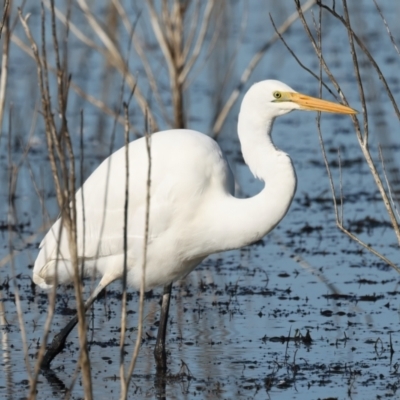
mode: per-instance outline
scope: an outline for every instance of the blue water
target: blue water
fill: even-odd
[[[299,178],[297,192],[289,213],[275,231],[258,244],[237,251],[211,256],[186,278],[174,285],[168,334],[168,365],[170,374],[166,387],[166,398],[245,399],[313,399],[329,397],[359,399],[384,397],[397,398],[399,333],[398,275],[395,271],[340,232],[336,226],[328,180],[320,150],[314,113],[297,112],[279,119],[274,126],[275,144],[291,155]],[[46,221],[54,219],[58,213],[41,118],[34,109],[39,106],[35,64],[16,45],[12,43],[6,115],[0,145],[1,216],[0,269],[1,301],[6,322],[2,321],[0,392],[4,398],[21,398],[27,394],[28,378],[16,305],[14,282],[19,290],[31,369],[42,335],[48,301],[46,294],[31,289],[30,271]],[[207,59],[204,51],[201,55],[200,70],[186,96],[189,127],[210,133],[216,95],[228,96],[252,56],[273,34],[269,12],[278,25],[295,10],[293,2],[288,1],[248,2],[233,2],[225,9],[227,42],[217,44],[217,53]],[[350,118],[327,115],[322,117],[322,130],[337,189],[342,181],[345,226],[394,262],[398,261],[398,245],[378,192],[360,150]],[[119,399],[119,369],[120,283],[114,283],[104,299],[97,303],[89,317],[94,398]],[[109,153],[114,121],[70,90],[68,120],[76,152],[79,148],[80,109],[84,108],[84,179]],[[71,33],[69,49],[69,62],[73,81],[93,96],[104,101],[113,110],[119,105],[121,76],[104,68],[104,60],[95,50],[89,50]],[[384,158],[398,166],[398,120],[373,70],[363,63],[362,71],[368,103],[371,151],[381,171],[377,148],[380,143],[384,148]],[[353,26],[368,46],[387,79],[395,97],[399,99],[398,58],[373,2],[352,3],[351,13]],[[323,13],[323,46],[327,61],[352,107],[361,110],[347,43],[347,34],[338,21]],[[268,78],[280,79],[297,90],[313,95],[318,95],[318,82],[299,66],[281,43],[277,42],[267,53],[253,74],[249,83]],[[153,355],[160,294],[159,290],[146,300],[144,338],[131,389],[131,398],[157,398]],[[67,348],[52,364],[59,381],[50,383],[44,376],[39,376],[38,399],[62,398],[73,380],[78,352],[77,332],[70,334]],[[242,162],[236,132],[237,103],[225,125],[219,141],[231,162],[241,197],[255,194],[262,188]],[[285,35],[285,39],[306,66],[318,73],[318,61],[298,20]],[[162,57],[157,53],[147,15],[144,11],[137,30],[145,42],[164,95],[168,99],[167,72],[160,65]],[[73,288],[60,288],[51,336],[69,320],[64,308],[75,309]],[[18,164],[24,155],[22,147],[30,140],[32,149],[18,171],[14,215],[8,205],[9,163]],[[128,302],[128,332],[125,349],[130,359],[136,337],[138,293],[133,293]],[[380,1],[380,5],[396,41],[400,36],[400,27],[397,22],[400,4]],[[129,60],[130,70],[138,74],[140,87],[147,96],[152,95],[133,49]],[[40,8],[29,1],[24,12],[31,12],[30,24],[37,39],[40,35]],[[72,22],[101,46],[77,7],[73,6]],[[295,341],[281,343],[274,339],[308,331],[312,339],[311,346]],[[93,3],[97,19],[106,23],[107,2]],[[131,120],[140,128],[145,125],[136,103],[131,102]],[[220,87],[226,63],[236,53],[227,86]],[[116,32],[120,49],[128,49],[128,37],[121,24]],[[117,124],[114,149],[123,145],[123,127]],[[81,398],[83,394],[80,376],[72,389],[72,398]],[[155,104],[154,111],[160,128],[169,127]],[[20,225],[9,241],[8,223]],[[14,34],[27,43],[23,30],[17,24]],[[240,39],[239,26],[247,15],[245,35]],[[135,21],[134,7],[125,2],[131,21]],[[13,248],[13,263],[5,262],[10,252],[9,242]],[[51,35],[47,32],[48,48],[51,49]],[[379,223],[364,224],[367,217]],[[338,168],[338,149],[343,171]],[[12,128],[8,137],[10,109]],[[391,358],[390,339],[395,352]],[[207,44],[213,39],[209,31]]]

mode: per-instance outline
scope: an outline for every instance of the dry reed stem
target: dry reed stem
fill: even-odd
[[[201,50],[204,44],[205,38],[208,28],[210,21],[211,14],[214,6],[214,0],[208,0],[205,9],[197,39],[192,52],[189,59],[188,57],[189,55],[190,42],[187,44],[186,49],[183,49],[182,56],[186,60],[182,71],[179,75],[178,79],[180,84],[183,84],[186,80],[190,71],[191,71],[199,56]]]
[[[83,289],[82,274],[79,267],[77,243],[76,218],[75,175],[75,170],[74,157],[71,140],[68,129],[66,117],[67,97],[68,93],[69,81],[65,70],[62,70],[59,55],[58,39],[56,32],[56,20],[53,0],[51,0],[51,18],[53,45],[56,60],[57,76],[58,100],[58,113],[60,116],[62,124],[60,130],[59,135],[53,137],[53,142],[58,153],[63,179],[63,185],[64,187],[63,196],[58,199],[62,214],[62,218],[63,224],[67,229],[70,257],[74,272],[74,285],[77,304],[78,322],[78,333],[80,345],[80,354],[79,358],[82,374],[84,388],[85,398],[92,399],[92,388],[90,362],[87,346],[85,308],[83,298]],[[45,48],[44,29],[42,29],[43,35],[43,56],[45,71],[44,78],[48,80],[47,62],[45,52]],[[46,119],[50,120],[50,123],[55,124],[53,115],[47,115]],[[56,132],[55,126],[50,132],[54,135]],[[69,162],[64,154],[65,147]],[[48,86],[47,89],[48,93],[46,97],[50,98]],[[44,18],[42,18],[42,23],[44,27]],[[60,181],[57,185],[61,187]]]
[[[323,143],[322,134],[320,128],[320,121],[318,118],[317,125],[321,147],[331,189],[333,203],[336,222],[339,229],[367,250],[395,269],[400,274],[400,269],[397,265],[356,236],[343,226],[343,198],[341,193],[341,202],[342,204],[341,213],[337,205],[336,193],[332,176]],[[352,120],[359,143],[361,149],[379,190],[393,225],[396,236],[400,239],[397,233],[398,229],[398,224],[386,193],[374,164],[368,148],[368,134],[362,134],[356,117],[352,115]],[[343,101],[348,104],[342,91],[335,77],[334,77],[325,61],[320,43],[315,40],[301,10],[299,1],[295,0],[300,19],[320,62],[320,66],[327,75],[338,92]],[[358,65],[354,48],[352,44],[353,33],[347,12],[347,23],[346,27],[349,37],[354,68],[358,70]],[[358,85],[362,85],[359,73],[357,70],[356,75]],[[368,120],[364,116],[364,129],[368,130]],[[319,39],[321,37],[320,26],[316,28]],[[360,96],[365,96],[361,87],[359,91]],[[363,106],[364,114],[367,112],[366,106]],[[365,104],[365,98],[361,98],[362,103]],[[320,7],[327,8],[319,2]],[[346,5],[345,0],[342,1]]]
[[[173,125],[173,121],[170,116],[160,94],[158,87],[156,78],[151,67],[147,54],[146,50],[141,41],[135,33],[135,27],[131,24],[130,18],[127,14],[120,1],[121,0],[111,0],[118,13],[124,25],[126,30],[132,38],[133,43],[135,50],[139,56],[143,66],[146,76],[148,82],[152,91],[152,95],[153,95],[157,103],[160,108],[161,113],[164,119],[169,125]],[[141,15],[139,15],[136,21],[138,21]]]
[[[279,38],[279,35],[283,35],[299,17],[298,12],[295,12],[287,18],[284,22],[278,29],[279,34],[275,34],[267,41],[253,57],[243,72],[240,79],[239,83],[228,98],[216,119],[212,129],[213,138],[217,138],[221,131],[223,125],[231,109],[236,102],[246,83],[249,79],[252,73],[267,51]],[[316,0],[308,0],[301,8],[304,13],[315,4]]]
[[[184,92],[188,87],[187,83],[188,77],[197,62],[202,49],[204,49],[206,34],[208,30],[213,9],[216,3],[215,0],[208,0],[204,8],[203,14],[200,17],[200,4],[198,3],[191,17],[192,23],[187,38],[185,35],[185,20],[188,9],[188,2],[182,2],[175,0],[170,3],[166,1],[162,1],[162,10],[158,14],[153,0],[147,0],[147,4],[149,12],[151,25],[159,46],[166,62],[170,83],[170,88],[173,106],[174,118],[173,124],[174,128],[186,128],[186,122]],[[208,48],[213,44],[211,43]]]
[[[205,48],[205,55],[200,62],[193,65],[192,70],[183,83],[182,88],[183,92],[187,91],[189,87],[190,87],[207,64],[208,61],[212,53],[214,52],[221,29],[216,28],[212,34],[211,41],[210,39],[209,43],[206,50]],[[222,4],[216,3],[220,6],[219,9],[215,6],[214,6],[212,14],[216,14],[218,19],[218,14],[223,6]],[[196,17],[196,16],[192,18],[195,20],[201,17]],[[185,48],[182,52],[185,53]]]
[[[335,10],[321,3],[318,3],[321,7],[325,9],[332,15],[337,19],[344,25],[348,32],[349,38],[351,37],[351,42],[355,41],[362,51],[367,57],[371,64],[374,68],[380,80],[383,84],[386,92],[391,102],[398,119],[400,119],[400,112],[399,108],[387,82],[385,77],[381,71],[376,61],[362,41],[356,34],[351,27],[349,19],[348,12],[346,12],[347,18],[344,18],[338,14]],[[347,11],[347,2],[343,1],[345,11]],[[352,50],[356,56],[356,53],[354,48],[354,44],[348,43],[352,46]]]
[[[337,97],[333,91],[324,82],[320,80],[321,78],[310,69],[303,64],[299,58],[294,52],[288,45],[284,38],[280,33],[277,28],[273,20],[271,15],[270,14],[270,19],[276,33],[279,37],[279,38],[292,56],[303,69],[305,70],[312,76],[319,81],[326,90],[337,100]]]
[[[395,41],[391,31],[387,22],[383,15],[383,14],[379,6],[376,1],[377,0],[373,0],[376,7],[385,26],[390,39],[397,53],[400,55],[400,51]]]
[[[10,6],[11,2],[10,0],[6,0],[4,7],[2,24],[0,27],[0,39],[3,31],[4,33],[3,44],[2,59],[1,64],[0,87],[0,143],[1,141],[3,120],[6,98],[6,93],[8,73],[9,56],[10,34]]]
[[[55,25],[54,1],[51,1],[51,14],[53,46],[56,53],[59,112],[62,120],[62,127],[58,135],[51,104],[48,75],[45,34],[45,14],[42,6],[42,57],[39,56],[38,48],[27,23],[27,17],[24,18],[19,10],[20,21],[30,42],[37,66],[37,70],[42,103],[43,115],[46,128],[46,137],[48,145],[50,163],[56,189],[57,199],[61,212],[62,224],[67,230],[70,255],[74,271],[74,284],[77,304],[79,341],[81,350],[80,356],[85,398],[92,399],[92,390],[90,370],[90,363],[87,348],[85,313],[82,292],[82,282],[79,270],[77,253],[75,192],[74,181],[75,177],[73,152],[67,126],[65,114],[68,89],[68,83],[65,78],[65,71],[61,67],[58,50],[58,42]],[[66,147],[68,159],[63,151]],[[31,396],[35,394],[31,386]],[[55,284],[52,295],[55,296]],[[38,359],[37,367],[41,366]]]
[[[105,47],[100,47],[81,31],[77,26],[67,19],[65,15],[55,7],[55,15],[64,25],[68,26],[70,30],[82,43],[100,53],[124,78],[132,90],[137,84],[135,76],[130,73],[127,65],[122,54],[108,34],[97,21],[91,12],[85,0],[78,0],[84,14],[93,30],[103,43]],[[93,97],[88,95],[83,97],[108,114],[114,117],[117,115],[111,110],[110,110],[99,100],[94,101]],[[136,89],[135,92],[138,103],[143,113],[148,106],[147,101],[140,90]],[[23,44],[15,37],[11,39],[16,42],[23,49]],[[49,0],[44,0],[43,2],[47,8],[50,8]],[[153,115],[154,129],[158,129]],[[123,125],[124,121],[123,118],[118,118],[120,123]],[[85,92],[81,90],[77,93],[81,95]],[[77,88],[75,84],[74,91]]]
[[[14,283],[14,288],[18,291],[15,293],[16,301],[17,314],[21,332],[21,337],[23,345],[24,357],[29,380],[30,391],[28,397],[30,399],[36,398],[36,386],[39,373],[39,363],[37,363],[32,374],[31,367],[28,358],[28,352],[25,327],[22,314],[21,302],[18,290],[16,286],[16,276],[14,262],[15,251],[12,247],[12,242],[11,240],[12,232],[9,228],[9,246],[11,250],[7,257],[3,258],[0,263],[0,267],[8,263],[10,264]],[[29,164],[28,155],[30,148],[30,139],[33,134],[36,121],[36,117],[34,117],[28,137],[28,143],[25,147],[22,155],[18,163],[14,164],[11,159],[11,151],[9,147],[9,157],[10,173],[11,175],[9,180],[10,184],[10,206],[13,211],[8,213],[13,216],[15,223],[16,221],[16,214],[13,205],[13,199],[15,195],[16,183],[19,171],[22,166],[25,162]],[[49,330],[53,314],[55,301],[54,303],[55,296],[50,299],[51,305],[50,303],[48,314],[45,323],[45,332],[43,341],[39,350],[38,359],[40,360],[43,353],[44,353],[46,341],[46,336]],[[26,243],[31,243],[36,239],[39,232],[37,232],[23,241]],[[11,146],[11,126],[9,132],[9,146]],[[31,178],[36,189],[36,183],[34,177]],[[12,121],[11,116],[11,109],[9,121]],[[43,226],[41,230],[42,232],[45,228]],[[40,200],[42,200],[38,191]],[[34,116],[38,116],[36,112]]]
[[[148,112],[151,117],[154,129],[158,130],[158,126],[156,123],[156,119],[151,111],[146,111],[149,107],[148,103],[141,91],[137,86],[137,81],[134,75],[130,72],[127,64],[121,52],[114,43],[109,36],[96,19],[92,12],[91,12],[86,0],[77,0],[77,1],[89,24],[94,32],[102,42],[107,52],[107,59],[120,73],[124,78],[131,89],[135,88],[135,97],[144,116],[146,112]]]
[[[125,399],[127,398],[130,381],[136,364],[142,339],[143,325],[144,302],[145,286],[145,277],[147,257],[148,241],[149,231],[150,213],[151,191],[151,170],[152,166],[151,149],[151,134],[148,127],[152,124],[146,120],[146,128],[145,132],[146,148],[148,159],[148,166],[146,188],[147,188],[146,199],[145,219],[143,253],[142,269],[139,304],[138,323],[137,336],[134,350],[126,378],[126,384],[124,390],[121,395],[121,399]]]
[[[69,83],[70,87],[82,98],[92,104],[102,112],[110,116],[116,120],[119,124],[124,125],[124,118],[116,113],[115,111],[110,108],[102,101],[89,94],[71,80]],[[11,36],[11,41],[15,44],[30,57],[35,60],[35,57],[31,49],[22,42],[20,38],[19,38],[13,34]],[[133,133],[138,137],[142,134],[133,126],[131,124],[130,128]],[[49,71],[56,74],[56,69],[52,67],[48,67]]]
[[[11,1],[12,0],[5,0],[4,3],[3,13],[2,20],[0,26],[0,40],[2,35],[2,34],[4,27],[4,26],[8,24],[7,20],[9,19],[9,12]]]
[[[11,262],[10,261],[12,279],[13,283],[15,299],[15,303],[19,325],[21,333],[21,339],[25,365],[30,384],[32,380],[31,366],[29,362],[29,358],[27,340],[25,326],[22,309],[21,300],[18,287],[16,271],[13,256],[13,234],[12,223],[17,224],[17,216],[14,202],[19,168],[14,165],[12,160],[11,151],[12,142],[11,137],[12,130],[11,121],[11,116],[10,114],[8,134],[8,163],[9,167],[8,172],[8,225],[8,246]]]
[[[357,60],[357,54],[354,45],[353,37],[361,49],[375,67],[377,73],[387,89],[387,93],[392,102],[399,119],[400,119],[400,114],[398,110],[397,105],[388,86],[384,77],[372,56],[361,41],[357,38],[352,29],[346,0],[342,0],[345,14],[345,25],[348,33],[349,43],[351,48],[351,52],[353,60],[353,64],[357,82],[364,111],[364,135],[363,140],[360,144],[365,159],[366,159],[372,175],[378,188],[387,211],[399,244],[400,246],[400,228],[383,184],[369,151],[368,140],[368,127],[367,112],[364,93]],[[353,118],[354,125],[359,130],[360,130],[357,119]]]
[[[167,109],[162,99],[157,83],[155,76],[153,72],[144,47],[143,44],[136,34],[134,33],[135,29],[130,20],[120,1],[121,0],[112,0],[113,4],[117,11],[124,25],[127,32],[132,36],[132,40],[134,45],[135,50],[141,59],[148,83],[152,91],[152,95],[153,95],[157,103],[160,108],[161,113],[164,119],[169,125],[173,126],[173,120],[169,116]]]
[[[127,103],[124,103],[125,127],[124,131],[125,143],[125,189],[124,212],[123,244],[124,254],[122,287],[123,289],[121,305],[121,323],[120,346],[120,370],[121,392],[121,398],[126,398],[127,395],[122,396],[122,393],[127,393],[127,387],[125,378],[124,357],[125,334],[126,330],[126,313],[127,291],[127,271],[128,235],[128,223],[129,189],[129,107]]]
[[[400,216],[399,211],[397,208],[396,203],[393,197],[393,193],[392,186],[388,178],[387,173],[384,157],[383,155],[381,146],[379,144],[379,156],[381,163],[382,169],[386,184],[389,196],[388,196],[391,202],[393,208],[396,214],[398,219],[400,220]]]
[[[179,76],[185,61],[182,54],[183,32],[183,15],[180,11],[175,0],[172,6],[172,12],[170,12],[166,2],[163,2],[163,6],[162,19],[158,15],[154,5],[153,0],[147,0],[151,23],[153,31],[166,62],[170,80],[170,88],[172,99],[174,115],[174,119],[173,123],[175,128],[184,128],[186,124],[183,99],[183,87],[179,80]]]

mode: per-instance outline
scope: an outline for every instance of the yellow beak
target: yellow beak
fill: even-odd
[[[320,111],[325,112],[344,114],[357,114],[357,111],[347,106],[313,97],[305,95],[300,93],[287,92],[282,94],[282,101],[290,101],[295,103],[299,105],[302,110]]]

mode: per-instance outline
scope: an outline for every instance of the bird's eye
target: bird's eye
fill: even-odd
[[[273,94],[274,98],[279,99],[282,97],[282,93],[278,91],[275,91]]]

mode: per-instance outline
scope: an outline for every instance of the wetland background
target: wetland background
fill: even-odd
[[[85,388],[76,367],[79,354],[78,332],[72,331],[65,350],[52,363],[54,375],[35,375],[36,358],[43,336],[51,296],[32,285],[31,271],[41,237],[60,211],[46,141],[46,118],[54,118],[55,129],[62,134],[65,115],[75,157],[77,188],[110,152],[123,146],[125,126],[130,125],[130,141],[148,130],[187,126],[216,137],[229,159],[237,181],[238,196],[253,196],[261,187],[243,163],[236,133],[237,114],[241,96],[251,83],[265,79],[279,79],[301,92],[318,96],[320,81],[302,68],[275,34],[271,16],[287,44],[304,65],[319,77],[321,66],[293,1],[168,1],[150,2],[120,0],[54,2],[58,49],[54,46],[50,2],[4,1],[9,18],[2,31],[0,171],[0,289],[1,357],[0,392],[2,398],[84,398]],[[399,273],[337,228],[329,181],[320,144],[315,113],[294,113],[277,120],[273,131],[276,145],[291,155],[298,175],[298,191],[287,217],[265,240],[240,250],[211,256],[186,278],[174,284],[168,331],[168,375],[161,386],[155,372],[153,356],[161,289],[145,295],[143,340],[129,390],[128,398],[236,399],[399,398]],[[370,58],[356,45],[358,64],[366,100],[365,108],[361,102],[346,27],[330,12],[307,0],[304,17],[317,42],[320,23],[323,57],[351,106],[361,111],[359,121],[368,116],[370,150],[397,216],[396,199],[399,193],[399,118],[396,101],[399,97],[400,4],[394,1],[362,1],[348,3],[352,27],[379,67],[392,94],[391,100]],[[394,263],[398,262],[398,240],[349,117],[322,116],[321,131],[339,205],[343,202],[343,226]],[[120,398],[120,335],[122,286],[116,281],[87,315],[93,398]],[[45,113],[38,84],[38,69],[18,11],[19,6],[31,33],[49,67],[48,99],[54,109],[52,115]],[[76,313],[75,291],[71,286],[58,288],[49,339]],[[127,330],[124,348],[129,361],[136,341],[139,293],[127,291]],[[54,73],[59,52],[64,82],[60,87]],[[344,15],[343,2],[323,1],[325,5]],[[169,44],[156,35],[154,12]],[[58,102],[60,88],[69,86],[68,95]],[[129,105],[129,124],[124,120],[124,102]],[[322,79],[337,94],[324,71]],[[86,281],[85,299],[93,282]],[[333,99],[324,88],[323,98]]]

